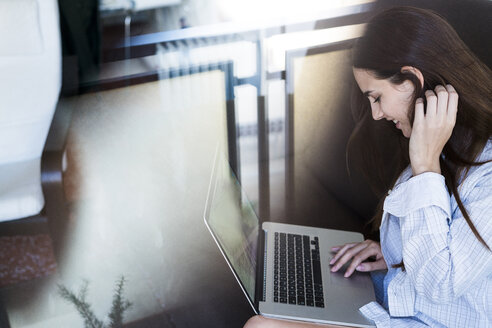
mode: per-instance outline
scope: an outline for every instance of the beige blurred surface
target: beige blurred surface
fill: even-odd
[[[66,303],[57,293],[56,284],[60,283],[76,291],[86,279],[89,283],[88,300],[97,316],[103,318],[110,310],[115,282],[122,276],[126,277],[125,296],[135,305],[128,311],[125,321],[133,321],[167,311],[183,311],[178,308],[188,306],[194,311],[193,306],[214,291],[216,279],[235,285],[233,279],[203,223],[203,214],[216,143],[225,143],[225,100],[224,75],[220,70],[191,76],[170,79],[66,99],[62,104],[74,112],[68,143],[68,198],[72,200],[72,211],[58,264],[58,274],[52,278],[27,284],[2,294],[12,327],[82,327],[83,321],[72,305]],[[246,303],[238,288],[237,304]],[[35,298],[26,296],[38,289]],[[221,297],[224,291],[217,291],[216,297]]]

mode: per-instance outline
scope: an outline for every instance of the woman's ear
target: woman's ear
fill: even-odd
[[[423,75],[420,70],[414,67],[410,66],[404,66],[401,68],[401,72],[410,72],[417,76],[418,80],[419,79],[422,89],[424,86],[424,79]]]

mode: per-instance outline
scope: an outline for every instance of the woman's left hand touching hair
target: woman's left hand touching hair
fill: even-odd
[[[458,106],[458,95],[454,87],[448,84],[445,87],[441,85],[436,86],[434,91],[428,89],[425,93],[427,104],[427,109],[425,115],[423,101],[421,98],[417,99],[415,106],[415,116],[409,143],[409,154],[413,176],[426,172],[433,172],[441,174],[439,159],[443,149],[450,136],[455,125]]]

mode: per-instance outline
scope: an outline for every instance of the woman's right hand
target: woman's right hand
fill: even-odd
[[[330,262],[330,265],[332,265],[331,272],[336,272],[346,263],[351,260],[352,260],[343,277],[349,277],[355,270],[364,272],[387,269],[387,265],[382,254],[380,243],[370,240],[366,240],[360,243],[353,243],[332,247],[331,251],[336,253]],[[375,257],[375,261],[369,262],[365,261],[371,257]]]

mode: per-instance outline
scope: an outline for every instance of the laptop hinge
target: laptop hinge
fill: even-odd
[[[260,227],[257,253],[257,260],[256,280],[255,293],[255,306],[258,310],[260,301],[265,302],[266,286],[266,263],[265,263],[267,256],[266,257],[267,232]]]

